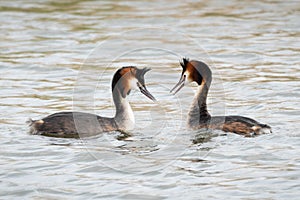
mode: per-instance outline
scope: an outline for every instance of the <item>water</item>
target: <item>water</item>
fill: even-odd
[[[190,1],[180,2],[166,1],[162,2],[120,1],[60,1],[27,1],[22,2],[0,1],[0,26],[1,110],[0,191],[1,199],[84,199],[226,199],[298,199],[300,186],[299,153],[299,113],[300,82],[299,42],[300,30],[299,19],[300,9],[298,1]],[[119,66],[132,65],[152,67],[152,71],[145,76],[148,88],[159,101],[155,104],[135,90],[129,97],[135,114],[137,125],[130,138],[118,140],[118,133],[104,134],[96,137],[79,140],[75,139],[53,138],[29,135],[25,121],[30,117],[36,119],[55,112],[71,110],[85,111],[112,117],[114,110],[111,99],[110,82],[113,73]],[[273,127],[273,134],[250,138],[246,138],[233,134],[224,135],[216,130],[213,134],[217,137],[205,137],[193,143],[199,131],[190,132],[184,130],[185,114],[193,96],[194,85],[185,88],[175,97],[167,93],[178,80],[180,74],[179,59],[184,56],[203,60],[211,65],[214,73],[214,80],[209,95],[209,110],[214,114],[237,114],[250,116]]]

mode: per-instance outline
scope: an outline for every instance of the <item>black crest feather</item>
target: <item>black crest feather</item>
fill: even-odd
[[[142,84],[144,84],[144,77],[145,73],[151,70],[150,68],[146,68],[140,69],[137,68],[136,77],[141,83]]]
[[[183,58],[181,62],[180,60],[180,64],[182,67],[184,72],[186,69],[187,65],[189,61],[189,59],[187,58]]]
[[[148,68],[144,68],[142,69],[138,69],[137,71],[137,75],[140,76],[144,76],[146,72],[150,71],[152,69]]]

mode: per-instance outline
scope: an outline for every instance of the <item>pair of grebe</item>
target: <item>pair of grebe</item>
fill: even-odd
[[[137,86],[144,95],[154,101],[156,100],[147,89],[145,85],[144,76],[149,69],[140,69],[136,67],[123,67],[114,74],[112,82],[112,91],[113,99],[116,109],[116,115],[112,118],[102,117],[97,115],[79,112],[61,112],[53,114],[39,120],[29,120],[31,133],[58,137],[74,137],[95,135],[103,132],[116,131],[125,131],[134,128],[134,116],[130,105],[126,98],[130,91]],[[241,116],[216,116],[212,117],[207,110],[207,106],[206,101],[208,92],[212,79],[212,73],[208,66],[202,62],[194,60],[190,60],[184,58],[180,63],[183,69],[180,80],[171,91],[176,93],[187,84],[195,81],[198,85],[198,90],[193,100],[192,105],[188,114],[188,128],[193,129],[200,129],[205,128],[222,130],[226,132],[231,132],[247,136],[260,135],[260,134],[271,133],[271,129],[268,125],[260,123],[252,119]]]

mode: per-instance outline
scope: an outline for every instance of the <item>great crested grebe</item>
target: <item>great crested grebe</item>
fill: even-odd
[[[170,92],[172,92],[177,88],[174,94],[175,94],[185,85],[191,82],[195,81],[198,85],[198,89],[192,103],[190,110],[188,114],[188,127],[191,129],[198,129],[202,128],[217,129],[222,130],[226,132],[231,132],[247,136],[259,135],[262,134],[271,133],[271,127],[268,125],[260,123],[250,118],[241,116],[211,116],[208,111],[206,102],[207,96],[212,79],[212,75],[211,71],[208,66],[204,63],[196,60],[189,60],[185,58],[180,63],[183,69],[180,80],[179,81]]]
[[[125,131],[134,127],[134,117],[133,112],[129,103],[126,99],[126,96],[130,94],[131,89],[138,87],[140,92],[155,102],[155,99],[146,88],[144,78],[145,73],[151,69],[146,68],[140,69],[133,66],[120,68],[114,75],[112,82],[112,93],[113,99],[116,109],[116,113],[113,118],[103,117],[92,114],[80,112],[61,112],[53,114],[39,120],[33,120],[29,119],[30,129],[30,134],[37,134],[55,137],[73,137],[77,138],[80,136],[92,136],[103,132],[116,131]]]

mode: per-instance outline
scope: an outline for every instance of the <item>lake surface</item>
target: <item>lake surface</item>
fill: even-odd
[[[300,194],[300,130],[300,110],[300,41],[300,1],[160,1],[154,2],[126,1],[11,1],[5,0],[0,2],[0,67],[1,71],[0,82],[1,87],[0,100],[1,147],[0,154],[0,199],[198,199],[298,199]],[[128,98],[135,113],[136,125],[129,138],[120,139],[117,132],[103,134],[95,137],[78,139],[54,138],[28,134],[28,127],[25,122],[29,118],[38,119],[56,112],[76,110],[112,117],[114,112],[110,86],[112,76],[119,67],[130,65],[153,68],[145,76],[148,89],[159,101],[152,102],[135,89]],[[217,131],[206,133],[199,131],[186,131],[185,126],[186,114],[196,88],[194,84],[184,88],[176,95],[171,95],[169,91],[179,79],[181,71],[179,62],[183,57],[202,60],[209,64],[213,72],[213,80],[208,99],[209,112],[216,115],[233,114],[249,116],[272,126],[273,134],[249,138]]]

